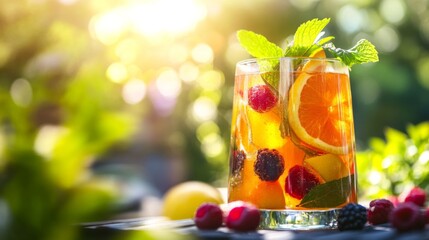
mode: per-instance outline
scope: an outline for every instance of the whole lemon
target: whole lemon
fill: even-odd
[[[163,207],[163,215],[173,220],[193,218],[195,212],[199,206],[203,203],[209,203],[222,204],[223,200],[222,196],[219,190],[208,184],[203,182],[195,181],[187,181],[174,186],[167,191],[164,196]]]

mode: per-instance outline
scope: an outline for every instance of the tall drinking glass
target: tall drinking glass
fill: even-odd
[[[236,66],[231,136],[230,167],[228,183],[228,202],[240,200],[253,203],[261,210],[262,218],[260,225],[261,229],[318,229],[337,228],[336,219],[340,208],[348,203],[357,201],[354,128],[349,74],[347,66],[335,59],[319,58],[286,58],[268,59],[251,59],[239,62]]]

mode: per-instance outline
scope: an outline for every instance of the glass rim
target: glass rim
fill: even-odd
[[[337,58],[326,58],[312,57],[299,56],[295,57],[274,57],[254,58],[250,58],[241,60],[237,62],[237,65],[243,65],[247,64],[256,63],[259,61],[279,60],[280,62],[282,59],[297,60],[309,60],[322,62],[322,61],[326,62],[330,62],[337,63],[345,65],[344,63]]]

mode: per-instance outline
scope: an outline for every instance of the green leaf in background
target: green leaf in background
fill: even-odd
[[[351,175],[346,177],[318,185],[311,189],[304,197],[298,207],[305,207],[309,208],[313,207],[324,208],[336,207],[345,202],[351,191],[350,185],[354,184],[355,175]]]
[[[425,122],[415,125],[409,125],[405,133],[392,128],[385,129],[385,138],[372,138],[369,142],[369,149],[362,151],[357,154],[357,164],[359,176],[359,185],[360,189],[365,189],[365,191],[360,191],[361,198],[366,199],[383,198],[398,195],[408,188],[415,186],[421,187],[427,191],[429,190],[429,122]]]

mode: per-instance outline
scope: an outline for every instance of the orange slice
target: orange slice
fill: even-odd
[[[325,52],[321,47],[320,49],[314,52],[310,55],[310,57],[315,58],[326,58],[326,56]]]
[[[348,75],[344,74],[327,72],[314,72],[310,73],[305,71],[300,74],[291,87],[289,95],[288,112],[289,125],[298,138],[306,144],[320,150],[335,154],[345,154],[349,152],[352,142],[352,132],[353,134],[351,99],[349,80]],[[314,60],[311,66],[317,68]]]

